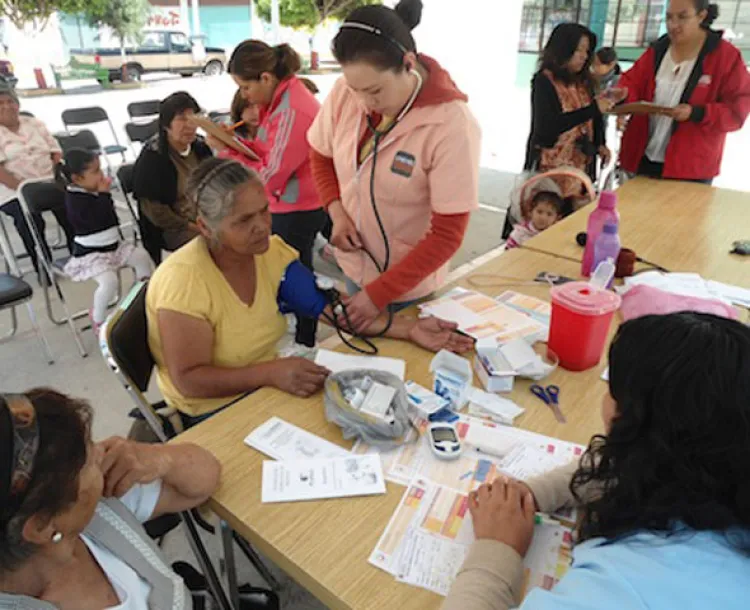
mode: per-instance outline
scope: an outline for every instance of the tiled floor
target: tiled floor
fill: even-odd
[[[45,385],[89,400],[94,407],[93,436],[98,440],[113,435],[126,435],[131,425],[127,415],[133,405],[127,394],[103,361],[92,330],[81,330],[81,337],[88,354],[84,359],[79,355],[68,326],[56,326],[47,319],[41,291],[33,274],[25,276],[36,291],[32,304],[55,357],[55,364],[48,364],[36,338],[31,331],[25,307],[18,308],[19,334],[11,340],[0,344],[0,392],[23,391],[32,387]],[[451,262],[457,268],[496,248],[500,243],[500,234],[509,192],[513,185],[514,176],[488,170],[482,172],[481,180],[483,208],[474,213],[464,245]],[[323,607],[314,598],[275,569],[284,585],[282,592],[284,607],[303,610]],[[88,310],[94,286],[93,282],[78,284],[64,282],[63,287],[72,311]],[[192,556],[187,541],[178,531],[169,535],[164,546],[171,560],[183,559],[191,562]],[[240,581],[260,586],[263,582],[241,553],[237,553]],[[217,537],[205,536],[212,557],[218,561],[221,546]],[[318,258],[315,267],[320,273],[335,276],[338,271]],[[10,328],[9,312],[1,312],[0,317],[0,337]],[[16,252],[22,251],[12,226],[6,222]],[[132,274],[127,270],[123,275],[125,287],[131,286]],[[76,322],[78,329],[88,326],[88,318]],[[330,330],[321,327],[321,340],[330,335]],[[155,400],[158,395],[153,382],[150,394]],[[53,299],[58,315],[60,303]]]

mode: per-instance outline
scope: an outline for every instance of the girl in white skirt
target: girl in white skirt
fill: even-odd
[[[96,334],[106,318],[108,303],[116,296],[118,287],[117,270],[125,266],[133,267],[137,279],[141,280],[149,278],[153,270],[151,259],[145,250],[139,246],[120,240],[119,223],[109,191],[110,183],[102,171],[98,155],[82,149],[73,149],[65,154],[64,162],[58,166],[58,178],[66,182],[66,213],[74,231],[74,242],[73,255],[63,270],[74,281],[96,280],[98,284],[90,314],[93,329]]]

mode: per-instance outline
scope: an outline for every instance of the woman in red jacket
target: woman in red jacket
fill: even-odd
[[[256,170],[265,184],[272,216],[272,232],[298,251],[302,263],[312,271],[314,238],[327,224],[327,216],[321,205],[311,172],[309,157],[310,150],[306,135],[318,112],[320,105],[308,85],[295,75],[301,67],[300,57],[287,43],[272,47],[259,40],[249,40],[240,44],[233,53],[228,64],[228,70],[246,101],[260,107],[260,121],[254,141],[245,143],[260,157],[260,161],[254,161],[239,153],[225,149],[221,155],[231,157]],[[297,317],[296,343],[310,347],[314,347],[317,324],[315,319]]]
[[[741,129],[750,110],[750,79],[741,54],[733,45],[722,39],[722,32],[710,30],[710,26],[718,16],[718,7],[703,0],[670,0],[667,11],[667,35],[656,41],[621,79],[618,86],[628,89],[628,102],[647,101],[672,108],[663,115],[634,115],[627,126],[621,143],[620,161],[623,169],[629,173],[653,177],[709,183],[719,174],[726,134]]]

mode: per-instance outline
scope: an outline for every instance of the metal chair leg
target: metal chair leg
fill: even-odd
[[[234,607],[238,609],[240,600],[234,549],[233,545],[234,539],[233,534],[233,530],[222,520],[220,524],[223,547],[223,551],[229,596]]]
[[[280,584],[263,562],[261,558],[249,543],[235,531],[231,530],[235,541],[248,559],[262,577],[268,584],[273,591],[278,592],[281,588]]]
[[[32,327],[36,335],[42,346],[42,348],[46,354],[50,365],[54,363],[54,357],[45,335],[39,325],[31,302],[29,300],[26,304]]]
[[[196,526],[192,516],[189,512],[182,512],[180,515],[188,531],[188,540],[201,570],[206,579],[209,589],[214,597],[216,604],[220,610],[233,610],[233,608],[238,610],[239,606],[232,606],[223,588],[220,580],[217,574],[200,537]]]

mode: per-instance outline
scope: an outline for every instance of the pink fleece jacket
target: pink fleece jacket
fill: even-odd
[[[253,142],[243,141],[260,157],[260,161],[254,161],[244,155],[231,150],[224,151],[221,156],[234,159],[257,171],[265,183],[272,213],[277,214],[319,209],[321,205],[311,173],[309,157],[310,149],[307,139],[307,133],[320,108],[320,104],[314,96],[295,75],[278,84],[270,105],[261,110],[261,121],[256,138]]]

